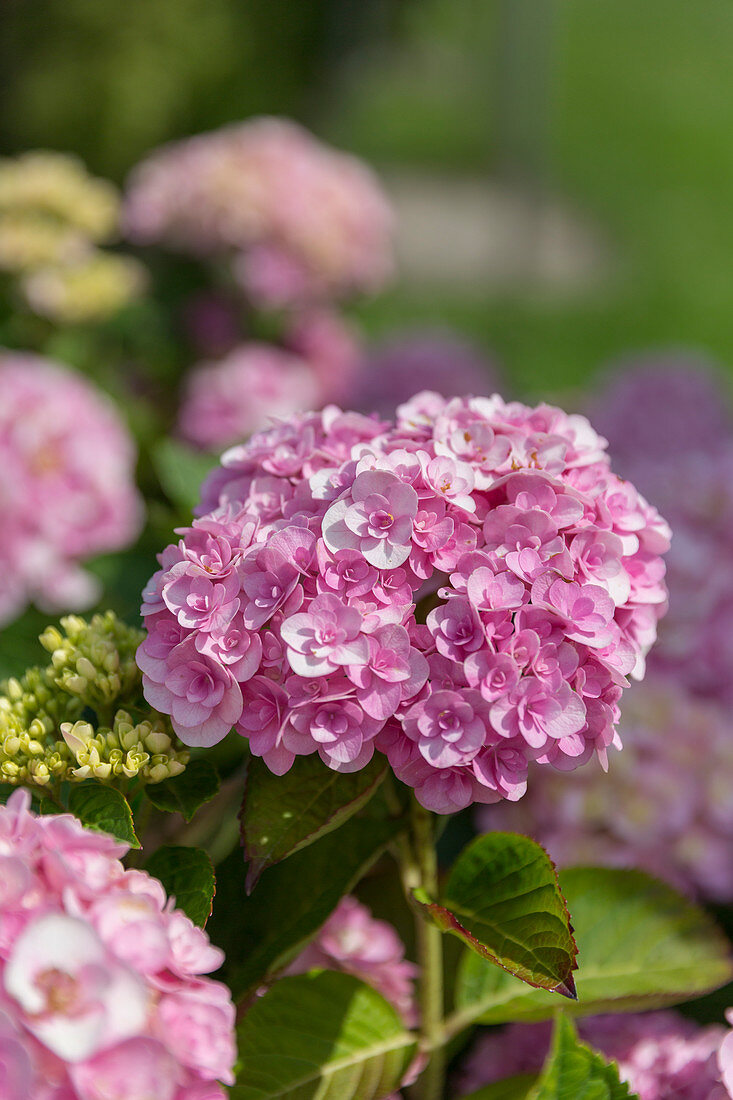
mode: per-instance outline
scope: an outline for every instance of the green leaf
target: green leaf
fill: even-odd
[[[212,864],[206,852],[198,848],[182,846],[168,846],[158,849],[148,860],[145,867],[147,872],[161,881],[168,894],[176,898],[176,906],[184,911],[191,920],[201,928],[205,925],[211,913],[216,881]]]
[[[560,873],[560,883],[572,913],[581,964],[577,980],[578,1002],[566,1007],[573,1015],[590,1015],[605,1012],[638,1011],[682,1002],[719,987],[733,975],[728,944],[708,914],[666,885],[639,871],[604,868],[575,868]],[[517,1020],[534,1021],[552,1017],[557,1001],[543,990],[533,990],[506,974],[482,963],[475,955],[465,952],[459,971],[456,996],[459,1015],[467,1020],[492,1024]]]
[[[217,771],[207,759],[192,759],[184,771],[175,777],[156,784],[148,784],[145,789],[148,797],[155,807],[164,811],[181,813],[186,821],[190,821],[200,806],[209,801],[218,793],[220,784]]]
[[[109,834],[133,848],[139,849],[141,845],[135,833],[131,809],[123,795],[116,789],[94,780],[86,780],[80,784],[72,786],[69,797],[69,809],[86,827]]]
[[[361,817],[347,822],[340,830],[328,834],[283,862],[265,871],[251,897],[244,894],[245,867],[241,851],[234,851],[217,869],[218,888],[217,901],[209,929],[212,940],[227,953],[223,978],[232,989],[236,1000],[258,988],[269,975],[281,968],[304,946],[326,920],[343,896],[349,892],[402,826],[400,822]]]
[[[208,474],[218,463],[218,459],[208,454],[196,451],[170,438],[162,439],[155,447],[152,456],[154,467],[162,487],[170,501],[186,513],[190,513],[199,501],[201,483]]]
[[[537,1080],[537,1074],[523,1074],[490,1084],[462,1098],[462,1100],[527,1100],[531,1088]]]
[[[378,1100],[397,1090],[416,1049],[415,1036],[406,1031],[395,1009],[370,987],[346,974],[323,971],[280,980],[268,994],[254,1003],[239,1028],[239,1082],[230,1091],[231,1100],[369,1100]]]
[[[631,1093],[628,1085],[620,1081],[617,1064],[607,1063],[603,1057],[579,1040],[572,1022],[562,1013],[556,1020],[551,1051],[536,1085],[530,1090],[527,1100],[638,1100],[638,1095]]]
[[[356,772],[344,775],[325,767],[318,754],[296,758],[291,770],[281,776],[274,775],[259,758],[249,760],[244,798],[240,817],[245,854],[248,861],[246,888],[250,893],[264,869],[277,863],[343,824],[370,799],[383,779],[386,771],[386,760],[376,755],[368,766]]]
[[[490,961],[528,984],[574,998],[575,990],[572,972],[576,967],[576,947],[565,902],[559,887],[554,866],[545,851],[528,837],[507,833],[489,833],[476,839],[463,850],[452,869],[441,903],[416,895],[416,900],[443,931],[456,935],[483,959]]]

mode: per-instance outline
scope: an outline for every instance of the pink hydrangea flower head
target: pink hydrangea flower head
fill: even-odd
[[[536,837],[560,866],[583,864],[641,867],[690,893],[723,903],[733,901],[733,870],[729,859],[733,838],[733,803],[727,779],[733,766],[733,750],[726,711],[716,702],[697,699],[666,678],[652,676],[629,692],[619,730],[625,751],[612,757],[607,775],[595,764],[571,778],[558,773],[538,776],[521,803],[477,811],[481,827],[515,830]],[[590,715],[595,711],[596,667],[585,667],[584,676]]]
[[[316,302],[338,295],[379,290],[392,271],[392,213],[381,187],[369,169],[357,159],[327,147],[294,122],[273,118],[257,118],[164,147],[152,154],[134,170],[128,185],[122,220],[130,240],[144,244],[158,243],[200,256],[231,256],[235,274],[250,297],[261,305],[276,306]]]
[[[111,402],[80,376],[62,366],[33,355],[0,351],[0,502],[3,512],[4,532],[0,554],[0,624],[13,619],[31,599],[45,610],[82,609],[92,604],[98,596],[98,583],[80,567],[85,558],[126,546],[136,537],[142,521],[142,503],[134,483],[135,450],[132,438]]]
[[[289,967],[288,973],[302,973],[313,968],[339,970],[352,975],[371,985],[395,1007],[408,1026],[415,1026],[418,1017],[414,985],[418,972],[417,966],[405,958],[405,948],[392,925],[374,918],[368,909],[355,898],[348,896],[340,901],[337,907],[311,943]]]
[[[30,795],[19,789],[0,810],[0,859],[3,887],[0,893],[0,1089],[11,1100],[224,1100],[219,1083],[233,1084],[234,1010],[227,988],[203,975],[221,966],[222,953],[210,945],[206,934],[169,903],[160,884],[142,871],[125,870],[119,860],[127,849],[108,835],[86,831],[71,815],[36,817],[30,810]]]
[[[229,450],[204,485],[195,525],[161,555],[161,569],[146,590],[143,612],[149,632],[138,653],[148,701],[171,715],[178,734],[190,744],[212,744],[234,725],[272,770],[282,775],[297,756],[318,752],[327,767],[354,771],[380,750],[425,806],[446,814],[477,802],[520,799],[526,788],[528,764],[571,770],[617,743],[618,701],[631,675],[639,677],[666,603],[662,558],[670,537],[664,522],[633,488],[612,474],[603,444],[586,421],[550,407],[507,404],[499,397],[447,399],[424,392],[402,407],[393,425],[328,405],[322,412],[297,415]]]
[[[726,1100],[727,1093],[722,1084],[716,1060],[719,1049],[725,1050],[724,1029],[718,1026],[703,1027],[675,1012],[659,1011],[641,1015],[620,1015],[591,1017],[577,1022],[580,1038],[609,1059],[617,1062],[620,1076],[642,1100]],[[549,1050],[552,1028],[550,1023],[516,1024],[480,1037],[457,1076],[457,1085],[461,1094],[472,1092],[506,1077],[539,1071]]]

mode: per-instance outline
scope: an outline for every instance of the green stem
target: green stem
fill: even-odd
[[[444,1092],[445,1064],[445,1049],[442,933],[439,928],[420,913],[416,918],[417,947],[420,976],[421,1049],[429,1061],[411,1093],[414,1100],[442,1100]],[[438,896],[438,874],[433,817],[414,799],[411,816],[412,850],[412,861],[402,868],[406,890],[412,890],[419,886],[433,899]]]

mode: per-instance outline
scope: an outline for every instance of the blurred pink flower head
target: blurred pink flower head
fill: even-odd
[[[356,158],[327,147],[294,122],[265,116],[166,146],[148,156],[134,171],[128,184],[122,220],[129,238],[139,244],[159,244],[204,257],[224,254],[233,258],[235,276],[254,303],[275,307],[379,290],[392,272],[392,214],[384,193],[370,169]]]
[[[222,360],[195,367],[188,376],[178,426],[181,436],[198,447],[214,450],[227,446],[267,427],[273,420],[284,419],[302,410],[322,405],[324,398],[317,375],[306,360],[274,346],[258,343],[248,343],[235,348]]]
[[[86,557],[127,546],[137,535],[142,521],[142,503],[134,484],[135,450],[132,438],[111,401],[75,372],[38,356],[0,351],[0,502],[5,526],[0,554],[0,624],[13,619],[31,599],[44,609],[81,609],[92,604],[99,594],[96,580],[79,566]]]
[[[344,897],[316,937],[288,968],[288,973],[302,973],[312,968],[320,968],[340,970],[353,975],[371,985],[394,1006],[408,1025],[413,1027],[417,1022],[414,984],[418,971],[417,966],[405,959],[405,948],[395,930],[389,923],[374,918],[366,907],[353,897]]]
[[[162,567],[147,586],[143,611],[149,634],[137,653],[148,701],[171,716],[178,734],[189,744],[214,744],[234,725],[277,775],[288,770],[296,756],[317,753],[328,767],[347,772],[362,768],[377,750],[386,754],[395,773],[428,809],[450,814],[474,802],[516,801],[524,794],[529,762],[569,771],[617,744],[618,702],[631,674],[639,679],[666,600],[661,557],[670,542],[667,525],[633,488],[612,474],[603,443],[585,419],[545,405],[534,408],[493,397],[444,399],[438,393],[422,393],[400,407],[394,425],[334,407],[294,416],[228,452],[204,484],[198,519],[160,557]],[[230,664],[227,653],[247,656]]]
[[[119,860],[128,849],[108,835],[87,831],[70,815],[36,817],[30,810],[30,795],[18,790],[0,810],[0,1081],[4,1100],[198,1100],[225,1100],[220,1083],[233,1084],[234,1010],[227,988],[203,976],[221,965],[222,953],[210,944],[207,936],[168,901],[160,883],[140,870],[125,870]]]

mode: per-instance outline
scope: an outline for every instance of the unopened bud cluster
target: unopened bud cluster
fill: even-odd
[[[140,674],[133,658],[142,633],[120,622],[110,611],[87,622],[74,615],[61,620],[61,628],[47,627],[40,640],[52,656],[49,666],[31,668],[19,679],[13,678],[0,685],[0,781],[14,785],[46,786],[93,777],[100,780],[133,779],[155,783],[183,772],[189,756],[173,733],[168,719],[154,712],[142,699]]]

